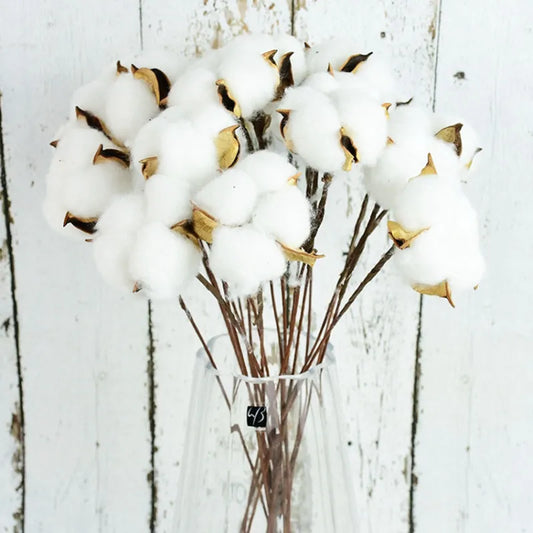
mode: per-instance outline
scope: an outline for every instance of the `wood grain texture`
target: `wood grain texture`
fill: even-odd
[[[114,59],[119,50],[137,50],[139,43],[138,6],[125,1],[110,4],[100,1],[85,4],[59,0],[40,2],[9,2],[1,1],[2,29],[0,36],[0,82],[4,120],[3,124],[7,174],[13,219],[13,243],[16,259],[17,300],[20,312],[20,343],[27,401],[26,422],[26,529],[31,532],[72,531],[142,531],[148,529],[149,487],[146,479],[149,465],[149,437],[146,407],[146,357],[147,335],[146,304],[115,295],[97,276],[89,245],[71,243],[48,228],[41,215],[46,173],[52,152],[48,144],[60,123],[67,117],[71,93],[79,85],[94,78],[102,66]]]
[[[457,308],[453,311],[439,301],[428,299],[424,302],[422,341],[422,379],[419,441],[417,453],[416,531],[471,532],[502,531],[513,533],[531,531],[533,516],[531,501],[533,462],[531,455],[531,437],[533,430],[533,361],[532,357],[533,329],[531,269],[533,250],[530,232],[533,222],[533,189],[531,185],[533,118],[533,72],[529,56],[533,43],[532,27],[533,5],[525,0],[510,3],[446,0],[443,4],[436,101],[437,110],[464,116],[481,133],[482,155],[479,171],[468,179],[467,193],[478,210],[487,273],[477,292],[457,301]]]
[[[411,415],[415,352],[418,318],[418,297],[403,285],[391,268],[386,269],[354,307],[333,340],[338,360],[343,403],[347,425],[347,445],[356,482],[356,502],[361,532],[408,531],[410,479]],[[400,92],[407,98],[413,96],[420,105],[431,106],[436,44],[435,40],[438,6],[436,1],[397,3],[391,1],[364,3],[351,0],[341,0],[334,2],[297,2],[294,24],[295,34],[312,44],[328,37],[338,36],[351,38],[360,44],[360,53],[372,51],[388,54],[398,77]],[[339,180],[330,197],[331,205],[325,230],[317,241],[321,252],[340,261],[335,255],[346,246],[349,229],[355,218],[363,192],[356,173],[347,180]],[[388,246],[386,232],[383,228],[372,241],[358,279],[375,263]],[[322,276],[316,285],[325,287],[338,269],[332,262],[316,274]],[[340,227],[347,229],[339,233]]]
[[[6,182],[2,127],[1,96],[0,97],[0,531],[21,533],[23,526],[24,492],[24,466],[23,397],[19,369],[20,369],[17,345],[17,315],[13,297],[14,287],[12,274],[13,266],[13,256],[11,234],[11,220],[9,195]]]
[[[157,497],[157,519],[156,532],[170,532],[174,516],[174,504],[176,499],[181,457],[186,437],[185,430],[187,421],[190,391],[196,350],[200,347],[198,341],[177,302],[154,303],[152,316],[154,343],[155,381],[157,385],[155,397],[156,443],[157,451],[155,456]],[[290,5],[285,2],[196,0],[180,4],[178,17],[176,2],[165,0],[143,2],[143,41],[145,49],[168,47],[188,56],[225,43],[233,36],[244,31],[290,32]],[[224,327],[211,296],[199,284],[189,290],[183,296],[202,329],[208,336],[224,332]]]

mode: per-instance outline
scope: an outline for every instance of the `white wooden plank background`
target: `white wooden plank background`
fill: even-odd
[[[67,0],[0,2],[0,83],[6,175],[12,220],[0,223],[0,322],[9,321],[0,331],[0,531],[169,532],[183,442],[195,341],[176,305],[154,305],[149,316],[146,303],[117,296],[97,278],[88,247],[71,244],[49,230],[39,215],[49,154],[47,144],[68,110],[68,98],[75,87],[92,78],[103,64],[124,52],[168,46],[191,55],[244,30],[291,31],[312,43],[335,34],[358,36],[362,50],[390,50],[405,94],[431,106],[436,91],[436,109],[458,110],[483,132],[488,163],[468,188],[480,211],[489,273],[478,293],[460,303],[455,312],[433,300],[424,300],[421,335],[418,340],[419,300],[388,271],[364,297],[336,338],[348,434],[346,445],[353,469],[362,532],[532,531],[533,518],[529,499],[533,469],[529,455],[533,426],[531,341],[532,337],[529,272],[533,251],[528,231],[533,221],[528,205],[531,195],[532,77],[527,54],[533,44],[532,9],[527,0],[518,0],[505,8],[498,2],[443,0],[362,2],[355,0],[308,1],[208,0],[74,3]],[[10,429],[19,402],[19,378],[24,377],[25,473],[22,485],[20,467],[11,460],[23,448]],[[338,183],[332,197],[342,218],[358,200],[359,187]],[[209,301],[197,290],[187,295],[202,324],[207,324]],[[12,235],[15,270],[17,317],[12,304],[8,229]],[[421,369],[413,420],[414,365],[418,357]],[[17,368],[15,318],[20,326],[21,376]],[[386,244],[384,238],[374,244],[370,255],[376,257]],[[323,238],[325,251],[336,242]]]

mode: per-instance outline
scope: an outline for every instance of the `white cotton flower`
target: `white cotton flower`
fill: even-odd
[[[446,176],[422,176],[410,181],[398,196],[393,211],[393,219],[408,231],[425,230],[413,240],[408,248],[395,251],[395,263],[411,285],[436,285],[444,281],[448,281],[451,291],[472,288],[478,284],[483,273],[484,265],[479,249],[479,241],[477,216],[457,182]]]
[[[280,103],[279,109],[289,109],[290,113],[285,131],[285,137],[292,151],[301,156],[308,165],[320,171],[326,172],[338,170],[344,165],[345,157],[340,142],[340,135],[341,123],[337,110],[327,96],[308,87],[299,87],[287,91],[287,95]]]
[[[252,295],[259,289],[262,283],[278,278],[284,273],[286,266],[286,261],[280,246],[276,244],[274,240],[268,237],[263,233],[249,226],[233,228],[221,226],[213,232],[213,242],[209,259],[209,263],[215,275],[227,283],[232,297]]]
[[[396,251],[394,261],[397,267],[410,285],[422,285],[433,286],[447,280],[452,296],[455,292],[474,288],[479,283],[484,272],[484,262],[479,250],[479,246],[477,240],[466,238],[463,233],[449,232],[441,226],[431,229],[419,235],[407,249]]]
[[[257,204],[252,220],[253,226],[282,243],[290,247],[296,248],[300,247],[310,234],[310,221],[311,207],[305,195],[295,185],[285,185],[282,189],[262,196]]]
[[[77,107],[94,115],[101,119],[105,116],[105,101],[111,85],[111,81],[104,79],[96,79],[82,86],[75,91],[71,99],[70,110],[70,119],[74,121],[76,118],[76,107]]]
[[[279,82],[279,74],[276,66],[269,62],[261,53],[270,51],[268,49],[261,52],[256,52],[252,49],[246,48],[236,48],[232,46],[224,51],[218,71],[219,78],[223,80],[234,98],[240,107],[243,117],[248,118],[261,109],[274,98],[275,92]]]
[[[101,132],[91,128],[80,122],[69,122],[59,131],[59,139],[53,157],[51,165],[51,172],[58,173],[64,175],[76,170],[92,166],[94,157],[101,143],[104,149],[111,148],[116,148],[110,140]]]
[[[135,136],[144,124],[160,112],[154,95],[148,84],[143,80],[134,78],[131,73],[123,73],[118,75],[110,88],[106,98],[104,121],[115,137],[128,146],[132,143]]]
[[[393,209],[394,220],[398,222],[407,229],[418,229],[431,226],[440,222],[451,223],[458,217],[466,217],[475,220],[475,212],[461,189],[459,182],[451,176],[425,175],[410,180],[402,191],[397,197]]]
[[[122,233],[125,232],[134,232],[140,227],[144,220],[145,212],[145,200],[142,193],[129,193],[115,197],[98,219],[96,229],[98,234],[116,232]]]
[[[428,139],[433,137],[436,132],[434,129],[432,113],[425,109],[411,104],[394,107],[390,109],[390,117],[388,125],[389,130],[388,134],[394,142],[427,142]]]
[[[42,212],[46,221],[52,229],[53,229],[75,239],[87,239],[87,234],[77,229],[71,224],[63,226],[65,215],[69,208],[63,204],[62,197],[62,188],[60,190],[53,186],[49,180],[48,182],[47,189],[42,207]]]
[[[104,280],[110,285],[125,292],[131,293],[134,287],[135,281],[129,271],[129,260],[134,241],[134,234],[129,232],[112,232],[95,236],[92,244],[93,250],[93,255],[97,269]]]
[[[356,148],[358,161],[364,164],[371,165],[375,164],[387,141],[387,118],[385,110],[380,103],[356,91],[343,89],[334,92],[331,96],[337,108],[340,119],[346,135],[348,135]]]
[[[250,177],[255,184],[259,193],[271,192],[279,189],[287,185],[288,180],[298,174],[298,170],[288,162],[287,157],[268,150],[262,150],[251,154],[240,160],[235,168],[244,172]]]
[[[99,218],[96,227],[96,232],[93,238],[93,253],[97,269],[107,283],[117,288],[132,293],[135,282],[129,271],[129,259],[136,233],[144,220],[144,196],[140,193],[129,193],[115,198]]]
[[[71,173],[64,182],[63,203],[67,206],[69,211],[78,217],[92,217],[99,216],[106,208],[114,196],[131,191],[131,177],[128,169],[113,161],[107,161]]]
[[[355,80],[360,84],[365,87],[367,92],[382,103],[394,103],[397,99],[396,81],[392,72],[392,69],[387,58],[381,54],[374,53],[359,65],[356,70],[352,75]]]
[[[364,171],[364,183],[367,190],[374,200],[384,209],[389,209],[393,206],[397,196],[403,189],[411,178],[418,176],[427,163],[427,157],[426,147],[409,143],[400,144],[396,143],[386,146],[378,160],[375,166],[365,166]]]
[[[174,224],[183,220],[191,218],[192,213],[191,196],[191,189],[190,185],[187,181],[171,176],[155,174],[146,181],[144,192],[146,204],[146,219],[149,221],[158,221],[170,227]]]
[[[197,274],[201,258],[201,254],[191,241],[169,229],[164,225],[158,222],[151,222],[143,226],[137,233],[130,257],[129,270],[131,276],[148,297],[156,299],[168,299],[177,297],[186,284],[191,282]]]
[[[189,121],[182,120],[174,123],[168,123],[161,135],[159,154],[158,173],[176,177],[188,181],[193,188],[201,186],[215,174],[218,164],[216,149],[213,140],[204,132],[193,126]]]
[[[253,180],[243,171],[236,169],[230,169],[206,184],[194,197],[193,203],[204,210],[221,223],[227,225],[242,225],[249,221],[257,201],[257,188]]]
[[[217,104],[219,101],[216,84],[217,76],[213,70],[200,66],[195,61],[187,68],[180,75],[173,84],[168,96],[168,105],[198,111],[203,107]]]
[[[436,133],[442,129],[457,124],[461,124],[460,134],[461,140],[461,153],[459,159],[460,170],[463,175],[472,167],[477,163],[479,155],[477,155],[481,148],[480,140],[478,135],[471,125],[467,123],[462,119],[456,116],[444,115],[433,115],[433,130]]]

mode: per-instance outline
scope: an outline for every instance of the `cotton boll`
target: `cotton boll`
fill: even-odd
[[[252,220],[254,227],[273,237],[278,241],[290,247],[299,248],[310,234],[310,219],[311,207],[304,194],[295,186],[285,185],[282,189],[262,196],[259,201]]]
[[[440,223],[454,224],[453,220],[475,219],[475,213],[457,181],[449,176],[426,175],[410,180],[397,197],[393,207],[394,220],[401,224],[405,229],[414,230],[428,227]]]
[[[298,173],[297,169],[287,161],[287,158],[269,150],[262,150],[254,153],[241,160],[237,165],[236,169],[243,171],[250,177],[255,184],[260,194],[277,190],[287,185],[287,181]]]
[[[346,133],[353,142],[357,150],[358,161],[364,164],[371,165],[375,164],[387,141],[387,120],[385,109],[377,102],[356,91],[341,89],[332,93],[332,98],[338,110],[339,116]]]
[[[433,137],[428,140],[426,152],[431,154],[437,174],[449,175],[456,180],[461,176],[461,164],[460,160],[457,156],[454,145]]]
[[[102,132],[90,128],[79,122],[70,122],[62,130],[54,154],[51,165],[51,170],[58,173],[65,175],[75,170],[91,166],[93,161],[94,156],[100,144],[105,148],[116,148]]]
[[[329,64],[334,70],[339,70],[351,56],[360,53],[357,46],[351,41],[347,39],[335,38],[318,44],[306,50],[307,69],[309,73],[327,71]]]
[[[227,283],[232,297],[246,296],[254,294],[264,282],[278,278],[285,272],[286,262],[282,251],[275,241],[264,234],[249,226],[234,228],[220,226],[214,232],[209,263],[215,275]]]
[[[369,193],[380,206],[385,209],[391,209],[398,195],[406,185],[410,179],[418,176],[427,163],[427,153],[424,146],[414,145],[409,143],[399,144],[395,143],[387,146],[379,157],[375,166],[368,166],[364,168],[364,184]]]
[[[456,116],[442,115],[433,115],[433,130],[436,133],[442,129],[457,124],[462,124],[460,133],[462,148],[459,160],[459,164],[461,168],[461,173],[464,174],[468,171],[473,163],[477,162],[478,156],[476,155],[481,146],[479,138],[476,131],[470,125],[460,118]]]
[[[66,179],[64,184],[63,199],[64,205],[68,206],[68,210],[78,217],[90,217],[99,216],[108,205],[114,195],[129,192],[131,188],[131,181],[129,171],[117,163],[110,161],[104,162],[73,173]]]
[[[70,119],[74,121],[76,118],[76,107],[78,107],[93,114],[101,119],[105,116],[105,101],[111,85],[111,81],[107,79],[97,79],[82,86],[75,91],[71,99],[70,110]]]
[[[392,103],[397,100],[396,87],[396,81],[393,75],[391,67],[388,60],[382,55],[374,53],[370,57],[359,65],[353,75],[356,80],[367,88],[368,92],[382,103]]]
[[[257,188],[253,180],[243,171],[236,169],[231,169],[211,181],[200,190],[193,199],[194,204],[204,210],[221,223],[227,225],[241,225],[249,221],[257,200]]]
[[[390,118],[388,123],[389,135],[395,142],[427,142],[429,138],[433,138],[435,133],[433,123],[433,118],[431,113],[425,109],[411,105],[403,105],[390,110]]]
[[[105,104],[105,121],[112,134],[129,147],[135,136],[143,125],[160,112],[154,95],[148,84],[142,80],[134,78],[132,74],[122,72],[116,79],[109,90]]]
[[[477,286],[481,281],[485,271],[485,263],[483,257],[478,249],[474,248],[460,257],[457,263],[457,268],[450,271],[447,278],[452,294],[456,292],[471,289]]]
[[[406,280],[411,286],[419,284],[424,285],[435,285],[445,280],[449,271],[449,256],[448,251],[429,231],[421,234],[416,238],[409,248],[402,250],[397,250],[394,255],[394,261],[395,265]]]
[[[51,228],[61,233],[63,236],[66,235],[74,239],[80,240],[84,240],[87,238],[87,234],[76,228],[71,224],[63,226],[65,215],[68,209],[62,202],[60,195],[47,190],[42,206],[42,212],[46,221]]]
[[[175,233],[159,222],[151,222],[142,227],[138,232],[130,255],[129,270],[131,277],[137,282],[148,297],[156,299],[167,299],[177,297],[186,284],[192,281],[197,273],[200,265],[201,256],[199,251],[191,241]]]
[[[397,250],[394,259],[395,263],[406,279],[412,285],[436,285],[444,281],[448,282],[452,295],[457,291],[471,289],[480,282],[484,269],[484,261],[479,251],[478,242],[471,231],[466,231],[466,236],[460,231],[451,231],[442,225],[437,227],[433,227],[416,237],[410,247],[404,250]]]
[[[175,177],[156,174],[147,179],[144,191],[146,202],[146,219],[149,221],[158,221],[170,227],[174,224],[183,220],[191,218],[192,212],[190,183]]]
[[[343,165],[345,158],[340,142],[340,132],[341,124],[336,108],[326,96],[308,87],[299,87],[287,92],[287,97],[283,99],[280,105],[280,109],[289,109],[290,113],[286,129],[286,137],[292,145],[293,151],[301,156],[309,166],[324,172],[339,170]]]
[[[129,193],[114,197],[110,204],[100,216],[96,225],[96,229],[98,234],[115,232],[120,233],[134,232],[140,227],[144,220],[145,204],[145,200],[142,193]]]
[[[215,174],[218,164],[216,149],[212,139],[206,133],[195,128],[189,121],[184,120],[174,123],[168,123],[162,133],[160,143],[158,173],[176,177],[190,182],[192,187],[200,187]]]
[[[197,65],[195,62],[185,69],[173,84],[168,96],[168,106],[178,106],[183,108],[197,111],[203,107],[216,104],[219,102],[216,84],[217,76],[213,70]]]
[[[95,263],[98,271],[105,281],[112,286],[127,292],[131,293],[136,280],[133,279],[129,271],[129,262],[130,254],[134,241],[134,234],[125,232],[112,232],[107,234],[96,235],[92,244]]]
[[[227,49],[224,55],[218,71],[219,77],[224,80],[232,95],[240,107],[243,117],[248,118],[258,111],[274,98],[275,91],[279,82],[279,74],[276,66],[272,64],[259,53],[246,48]]]

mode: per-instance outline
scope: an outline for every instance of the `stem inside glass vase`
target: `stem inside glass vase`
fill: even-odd
[[[342,445],[337,382],[334,360],[330,345],[322,363],[301,374],[293,375],[277,375],[255,378],[230,370],[236,364],[231,341],[225,334],[206,343],[219,367],[213,368],[204,350],[199,351],[191,406],[186,451],[182,468],[177,513],[177,531],[207,530],[235,532],[293,532],[354,531],[353,497]],[[271,361],[280,355],[276,332],[265,329],[265,356]],[[209,513],[194,513],[193,509],[209,509]]]

